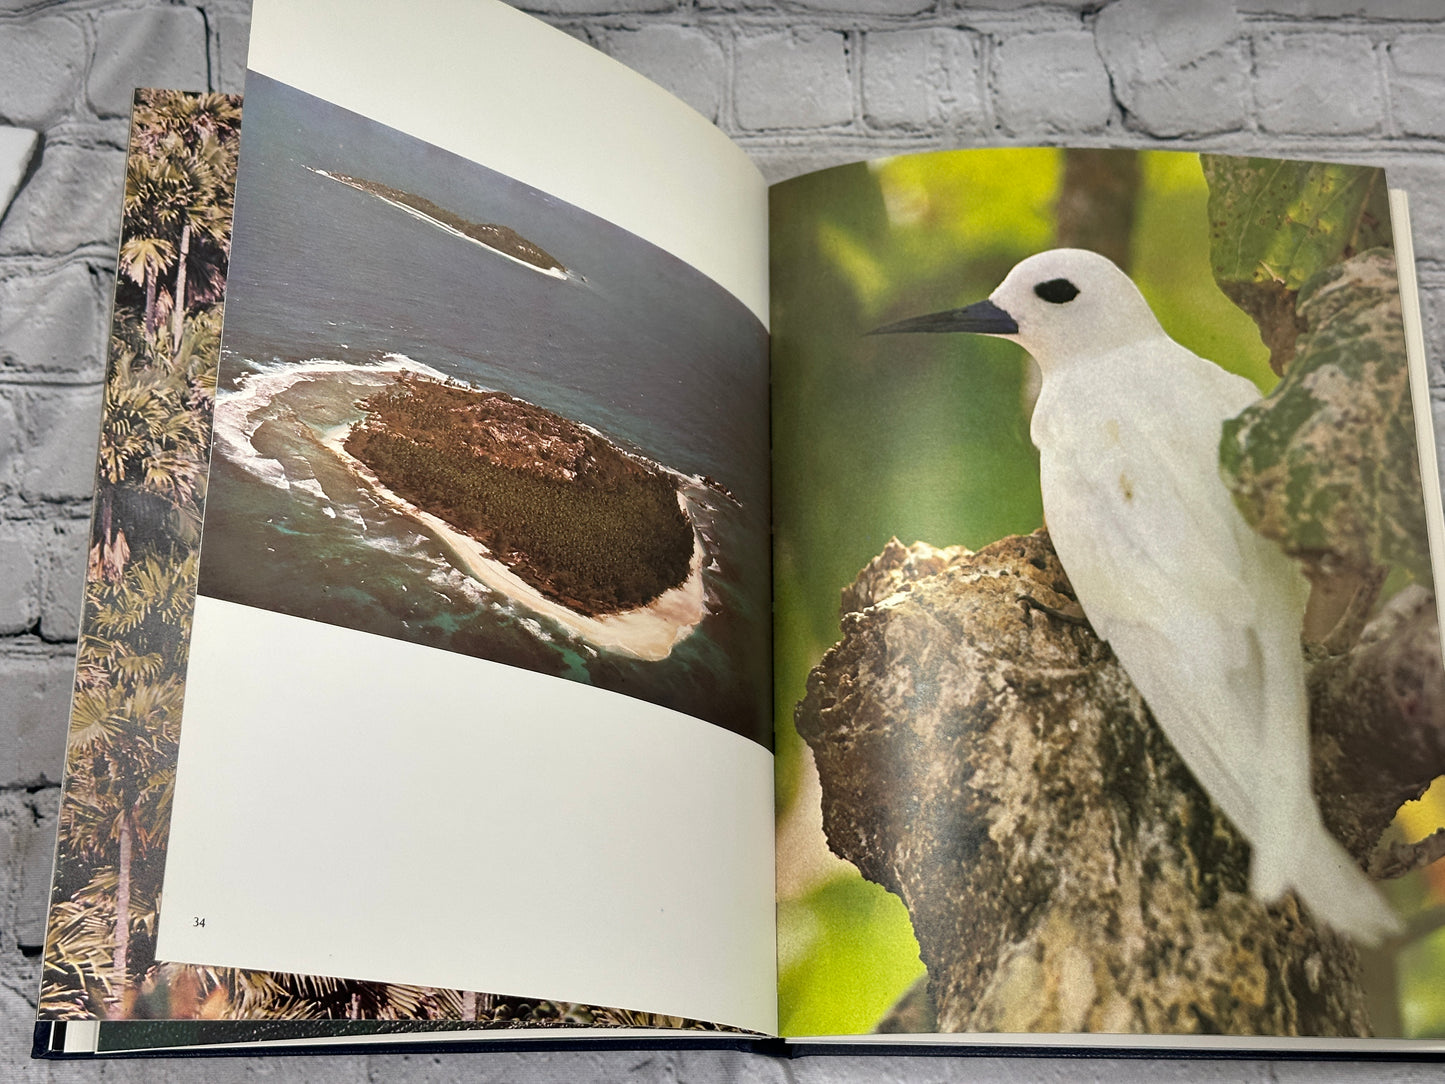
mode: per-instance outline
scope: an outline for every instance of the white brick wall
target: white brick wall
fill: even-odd
[[[965,129],[981,135],[984,103],[980,40],[977,35],[941,28],[912,28],[874,30],[863,36],[864,62],[861,79],[863,122],[871,128],[896,128],[920,130]]]
[[[1412,191],[1431,351],[1445,358],[1445,0],[554,0],[530,0],[529,9],[667,86],[738,139],[773,178],[869,155],[986,141],[1159,145],[1381,161]],[[0,1080],[101,1079],[97,1066],[51,1068],[25,1062],[36,984],[35,946],[45,892],[79,600],[130,91],[135,84],[238,90],[244,69],[246,0],[0,0],[0,122],[42,132],[41,146],[15,203],[0,219],[0,1036]],[[712,1081],[982,1080],[1245,1081],[1439,1079],[1436,1068],[1303,1063],[814,1058],[787,1064],[729,1054],[566,1053],[553,1054],[114,1064],[106,1079],[422,1080],[577,1077]]]
[[[1066,29],[1006,37],[994,47],[989,77],[994,93],[995,113],[1004,134],[1022,139],[1046,139],[1054,141],[1074,133],[1106,131],[1116,118],[1110,78],[1090,30]],[[1041,71],[1049,74],[1045,79],[1038,78]]]

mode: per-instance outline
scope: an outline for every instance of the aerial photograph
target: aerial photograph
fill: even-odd
[[[609,689],[699,717],[768,744],[768,462],[766,329],[740,301],[694,268],[609,222],[506,176],[273,80],[258,77],[247,96],[273,99],[246,133],[241,172],[253,174],[238,203],[215,418],[215,445],[202,546],[200,592],[207,596],[467,654]]]

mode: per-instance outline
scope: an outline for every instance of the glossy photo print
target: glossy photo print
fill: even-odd
[[[199,589],[204,595],[502,662],[645,699],[764,741],[768,666],[766,332],[744,305],[701,273],[625,231],[522,183],[259,75],[248,91],[256,120],[247,131],[237,239],[217,400],[216,446]]]
[[[784,1034],[1044,1032],[1425,1037],[1441,1034],[1438,939],[1412,931],[1440,900],[1432,834],[1445,814],[1419,743],[1443,688],[1429,534],[1388,188],[1377,168],[1169,153],[999,149],[907,156],[803,177],[773,189],[780,1017]]]
[[[105,1052],[345,1036],[357,1039],[411,1033],[590,1027],[714,1028],[718,1025],[624,1009],[464,990],[166,961],[156,955],[156,937],[170,834],[205,489],[241,118],[240,96],[138,90],[127,162],[126,193],[100,441],[102,468],[91,532],[82,629],[38,1016],[49,1021],[106,1021],[96,1048]],[[179,258],[187,221],[192,231],[184,263]]]

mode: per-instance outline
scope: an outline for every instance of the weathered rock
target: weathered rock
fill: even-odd
[[[1371,852],[1403,803],[1419,798],[1435,778],[1445,773],[1445,670],[1441,664],[1441,642],[1434,596],[1419,586],[1410,586],[1391,599],[1349,652],[1318,661],[1309,674],[1314,785],[1326,827],[1356,856],[1372,855],[1379,876],[1396,876],[1409,870],[1409,847],[1394,859]]]
[[[1221,446],[1221,467],[1241,511],[1255,529],[1301,560],[1313,578],[1400,564],[1427,583],[1431,573],[1394,254],[1387,249],[1371,249],[1311,276],[1298,295],[1297,310],[1306,330],[1298,339],[1296,355],[1283,379],[1270,395],[1225,424]]]
[[[903,899],[913,919],[941,1031],[1077,1031],[1361,1036],[1369,1031],[1353,946],[1315,924],[1291,897],[1267,909],[1247,894],[1248,847],[1192,779],[1108,649],[1086,624],[1044,532],[1005,539],[977,553],[890,545],[845,594],[844,636],[814,671],[797,712],[797,728],[813,749],[823,787],[823,823],[832,849]]]

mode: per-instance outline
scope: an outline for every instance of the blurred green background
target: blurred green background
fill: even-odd
[[[839,592],[890,539],[979,548],[1006,535],[1030,532],[1042,524],[1036,453],[1027,434],[1036,378],[1025,352],[1010,342],[966,335],[865,336],[866,331],[894,320],[971,303],[987,296],[1016,262],[1040,250],[1078,242],[1077,188],[1119,182],[1133,213],[1113,228],[1117,259],[1133,277],[1171,337],[1268,390],[1276,382],[1255,325],[1218,290],[1209,271],[1207,191],[1197,155],[1173,152],[1091,152],[1085,179],[1063,149],[993,149],[913,155],[810,174],[772,188],[772,278],[775,612],[775,709],[778,757],[780,1022],[784,1036],[867,1032],[923,971],[903,904],[825,850],[810,759],[791,722],[809,670],[839,637]],[[1445,990],[1428,978],[1445,973],[1445,938],[1400,959],[1403,988],[1404,1027],[1416,1034],[1445,1032]],[[1421,878],[1397,902],[1423,907],[1433,892]],[[1440,823],[1442,800],[1422,806],[1421,823]]]

